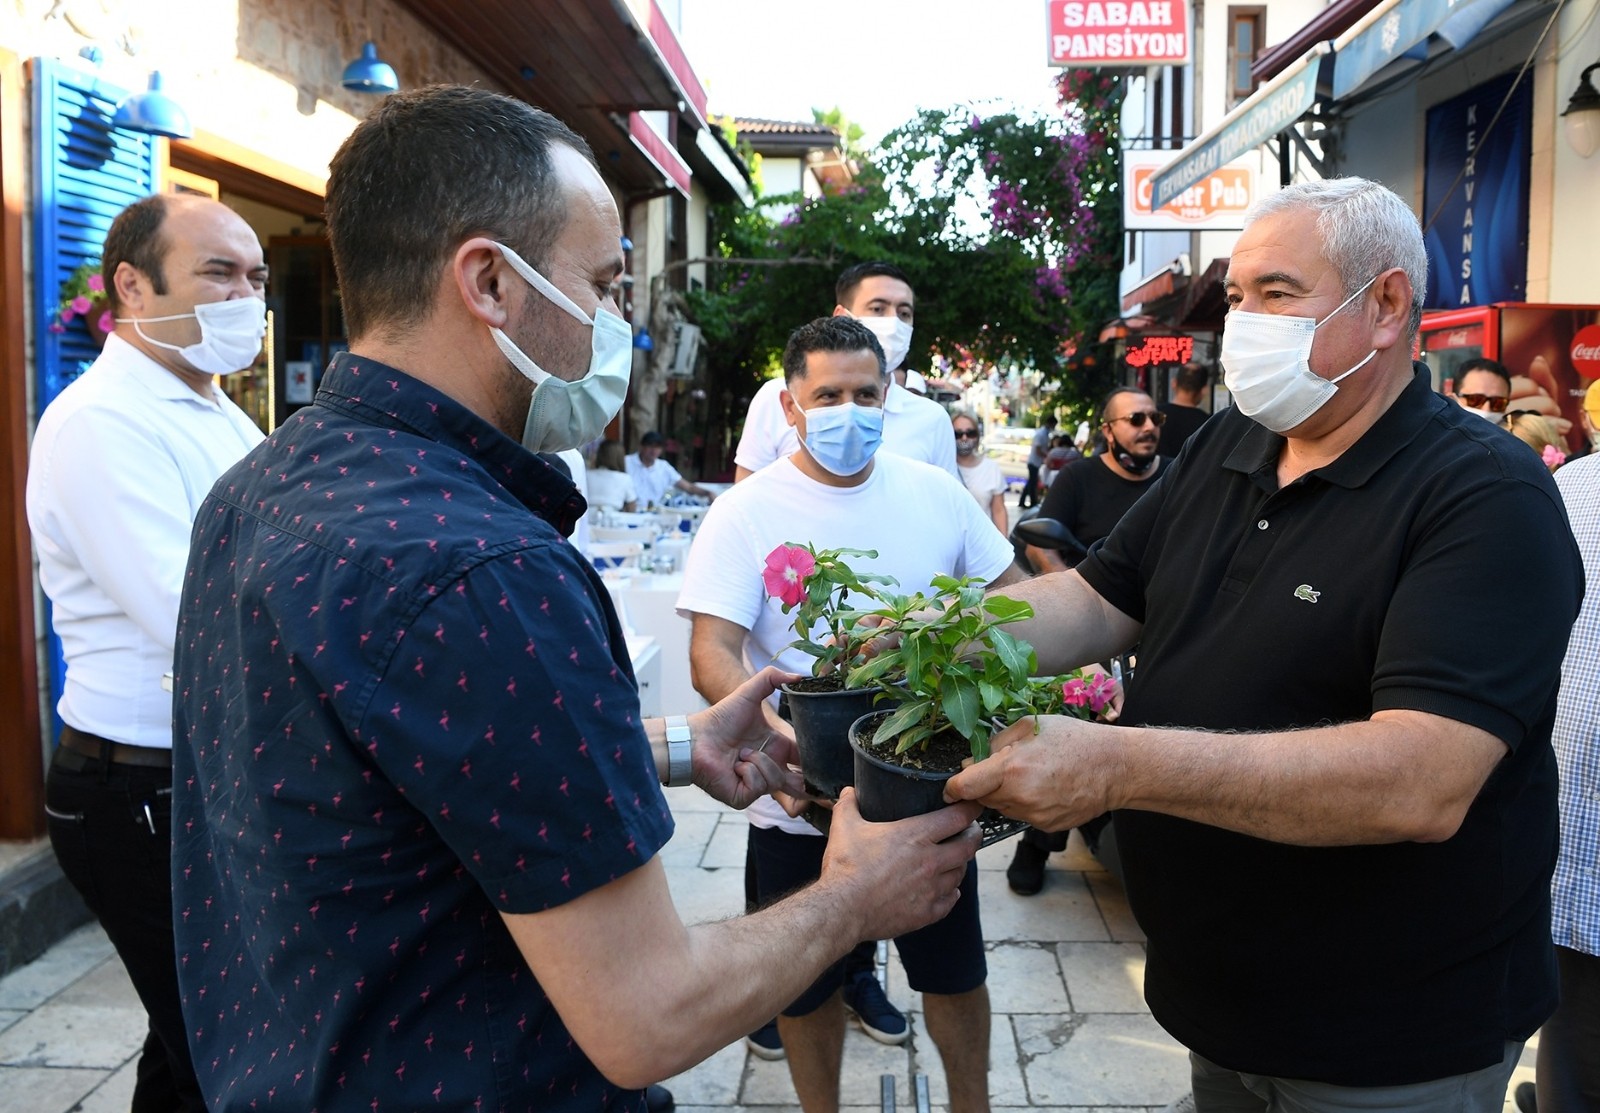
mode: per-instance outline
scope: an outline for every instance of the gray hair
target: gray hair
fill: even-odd
[[[1407,339],[1414,338],[1420,325],[1427,287],[1427,254],[1418,218],[1406,202],[1381,183],[1354,177],[1296,183],[1257,202],[1246,216],[1245,227],[1264,217],[1308,208],[1317,212],[1316,229],[1321,239],[1323,255],[1339,274],[1344,294],[1353,295],[1382,271],[1398,267],[1406,273],[1412,287],[1412,302]]]
[[[957,418],[969,420],[974,427],[981,430],[982,424],[973,410],[964,406],[957,406],[950,408],[949,413],[952,425]]]

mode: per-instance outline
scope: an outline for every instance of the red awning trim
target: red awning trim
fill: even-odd
[[[679,153],[652,128],[648,125],[639,113],[631,112],[628,118],[630,138],[636,147],[654,164],[668,183],[674,185],[687,197],[690,193],[692,171]]]
[[[1264,83],[1282,72],[1304,55],[1316,43],[1335,39],[1353,26],[1379,4],[1383,0],[1334,0],[1324,10],[1284,41],[1263,51],[1251,65],[1251,79],[1258,84]]]

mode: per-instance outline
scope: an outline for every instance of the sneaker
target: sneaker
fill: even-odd
[[[1196,1113],[1196,1102],[1192,1092],[1183,1095],[1165,1107],[1162,1113]]]
[[[910,1035],[905,1016],[889,1002],[876,976],[865,972],[846,983],[843,992],[843,1003],[865,1032],[874,1039],[889,1046],[903,1044]]]
[[[769,1061],[779,1061],[785,1059],[786,1055],[775,1017],[757,1030],[747,1035],[745,1041],[750,1051],[759,1058]]]
[[[1048,851],[1024,839],[1018,842],[1014,858],[1006,873],[1008,884],[1011,890],[1019,895],[1028,896],[1035,895],[1042,889],[1045,878],[1045,864],[1049,855]]]
[[[1537,1113],[1536,1083],[1524,1081],[1516,1086],[1514,1092],[1514,1104],[1519,1113]]]
[[[675,1101],[672,1093],[663,1086],[656,1084],[652,1084],[646,1088],[646,1108],[649,1113],[672,1113],[675,1107]]]

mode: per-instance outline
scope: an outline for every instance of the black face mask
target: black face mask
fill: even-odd
[[[1139,460],[1132,456],[1120,443],[1117,439],[1114,432],[1108,431],[1113,427],[1108,425],[1107,439],[1109,448],[1118,464],[1134,475],[1142,475],[1153,467],[1158,457],[1154,452],[1147,458]]]

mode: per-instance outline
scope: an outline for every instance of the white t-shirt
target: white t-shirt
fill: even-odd
[[[638,453],[627,455],[625,462],[626,472],[633,484],[641,510],[648,505],[661,506],[666,495],[674,489],[683,476],[671,465],[659,457],[652,465],[646,466],[641,460]]]
[[[886,396],[882,448],[899,455],[939,466],[953,476],[957,475],[951,419],[942,406],[892,383]],[[751,400],[735,458],[736,465],[754,472],[799,450],[798,434],[788,423],[779,396],[786,386],[782,377],[764,382]]]
[[[994,494],[1006,491],[1006,480],[997,462],[984,455],[975,466],[969,467],[958,466],[958,471],[966,488],[987,515]]]
[[[193,520],[214,482],[263,439],[261,431],[215,384],[203,397],[134,347],[113,334],[94,363],[43,411],[33,440],[26,489],[27,516],[39,558],[39,582],[53,605],[52,620],[66,660],[66,675],[57,708],[65,724],[131,746],[171,749],[173,695],[162,687],[162,676],[172,669],[177,620]]]
[[[587,473],[588,494],[587,499],[591,507],[613,510],[621,510],[625,504],[638,500],[633,479],[626,473],[597,467]]]
[[[787,646],[794,640],[793,617],[782,613],[780,601],[767,595],[762,577],[767,555],[782,543],[810,544],[819,549],[843,547],[878,551],[878,559],[854,558],[853,568],[895,576],[900,594],[929,590],[934,575],[973,576],[989,582],[1001,575],[1014,559],[1011,546],[958,483],[930,465],[880,451],[868,480],[853,488],[832,488],[808,477],[786,457],[730,488],[711,505],[689,551],[677,608],[682,615],[708,614],[748,629],[744,662],[752,673],[772,662],[794,672],[809,673],[814,659]],[[816,833],[806,822],[788,817],[769,796],[746,810],[752,824],[800,833]]]

